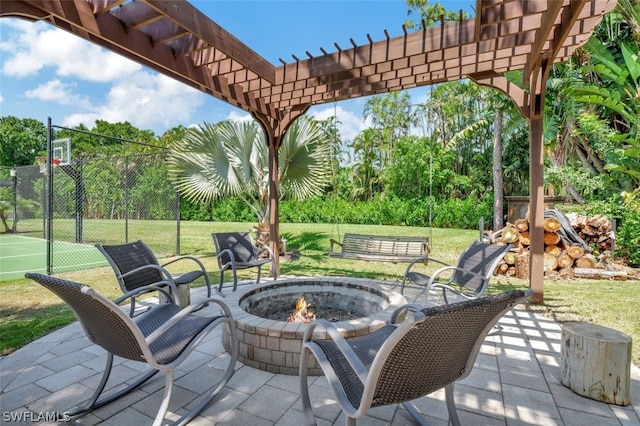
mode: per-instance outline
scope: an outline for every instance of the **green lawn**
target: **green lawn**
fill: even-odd
[[[280,232],[287,241],[288,249],[296,251],[295,259],[281,262],[281,274],[299,276],[325,275],[330,276],[359,276],[391,281],[400,280],[407,265],[376,262],[363,262],[328,258],[327,254],[329,247],[329,238],[340,239],[345,232],[387,235],[419,235],[431,237],[431,256],[453,263],[459,254],[479,233],[474,230],[464,230],[410,227],[321,224],[281,224]],[[558,321],[583,320],[614,328],[630,335],[636,342],[640,341],[640,304],[637,299],[640,281],[615,281],[581,280],[577,281],[545,281],[544,294],[545,303],[531,308]],[[0,282],[0,353],[6,355],[24,344],[72,321],[74,316],[55,296],[30,280],[18,279]],[[214,284],[219,280],[211,233],[226,231],[249,231],[254,225],[250,223],[181,222],[181,254],[196,254],[205,265]],[[121,294],[112,271],[108,266],[91,270],[66,273],[60,276],[90,285],[113,299]],[[525,280],[496,276],[489,292],[497,292],[529,286]],[[175,223],[155,223],[157,236],[175,230]],[[633,361],[640,366],[640,345],[633,345]],[[240,278],[253,278],[255,271],[240,271]]]

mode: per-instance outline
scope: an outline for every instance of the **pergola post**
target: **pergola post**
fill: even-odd
[[[546,92],[546,85],[551,65],[547,57],[542,57],[532,69],[529,90],[529,98],[530,158],[530,226],[529,230],[531,239],[530,252],[530,286],[534,293],[531,303],[543,303],[544,257],[544,150],[543,127],[544,108]]]
[[[279,235],[279,193],[280,183],[278,170],[279,158],[279,154],[278,150],[281,143],[282,136],[269,135],[267,139],[268,147],[269,184],[269,198],[268,202],[269,210],[269,245],[274,254],[276,271],[272,271],[272,275],[275,273],[279,274],[279,247],[278,243],[280,238]]]
[[[495,74],[481,75],[472,75],[471,78],[478,84],[499,90],[512,99],[520,112],[529,121],[530,181],[530,253],[530,288],[535,291],[531,299],[532,303],[543,303],[544,255],[544,150],[543,128],[544,104],[546,92],[546,84],[552,63],[546,55],[540,57],[531,68],[531,73],[525,81],[529,84],[529,91],[526,92],[503,76]]]
[[[276,270],[271,272],[272,276],[279,275],[279,200],[280,196],[279,155],[279,150],[283,138],[290,125],[300,116],[306,112],[308,105],[301,110],[285,110],[280,113],[280,120],[276,120],[271,117],[256,113],[251,114],[260,124],[265,134],[266,142],[268,149],[268,187],[268,191],[269,233],[269,246],[274,255]]]

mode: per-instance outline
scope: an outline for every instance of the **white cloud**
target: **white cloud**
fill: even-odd
[[[152,74],[144,71],[140,71],[131,75],[113,85],[107,94],[104,104],[94,106],[87,113],[77,113],[67,116],[64,120],[67,126],[84,124],[91,128],[96,119],[100,119],[110,122],[122,122],[127,121],[137,127],[144,129],[161,127],[166,129],[189,121],[191,117],[204,102],[204,94],[164,75]]]
[[[351,111],[346,110],[340,106],[336,106],[335,109],[332,107],[328,107],[324,109],[312,111],[309,112],[311,116],[318,120],[325,120],[335,115],[338,122],[337,126],[343,141],[351,141],[364,129],[368,127],[364,121]]]
[[[27,23],[17,20],[9,19],[6,24],[12,31],[3,31],[3,34],[8,34],[8,38],[0,44],[0,49],[5,57],[3,62],[2,73],[8,76],[23,77],[34,75],[45,68],[52,68],[56,75],[63,77],[78,78],[88,81],[99,82],[109,82],[128,77],[130,73],[140,70],[142,66],[119,55],[105,50],[90,42],[67,32],[39,22]]]
[[[227,115],[227,120],[235,121],[236,122],[240,122],[253,121],[253,116],[252,118],[250,114],[243,111],[241,112],[236,111],[232,111]]]
[[[73,93],[75,85],[71,84],[66,84],[57,79],[55,79],[40,85],[35,89],[24,92],[27,98],[34,98],[45,101],[51,101],[63,105],[72,105],[87,108],[91,106],[89,100],[86,98]]]
[[[26,97],[52,103],[61,106],[71,106],[75,109],[61,120],[66,127],[82,124],[92,128],[98,118],[112,123],[127,121],[142,129],[158,129],[158,133],[166,129],[192,120],[197,111],[204,103],[207,95],[173,79],[145,69],[141,65],[106,50],[74,35],[40,22],[33,23],[10,18],[1,20],[3,38],[0,42],[0,51],[2,55],[2,73],[8,78],[17,78],[16,85],[35,80],[40,82],[37,87],[23,90]]]

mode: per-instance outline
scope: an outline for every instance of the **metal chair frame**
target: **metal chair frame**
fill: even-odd
[[[238,345],[234,321],[228,306],[218,299],[213,298],[182,308],[172,303],[157,305],[135,319],[130,317],[116,304],[94,291],[91,287],[78,283],[36,273],[27,273],[25,277],[34,280],[56,294],[68,304],[77,316],[89,340],[105,349],[108,353],[104,373],[95,391],[84,407],[68,411],[70,417],[75,418],[109,403],[127,394],[161,371],[165,371],[165,385],[163,399],[153,424],[155,426],[162,424],[169,406],[173,388],[174,371],[209,333],[219,326],[229,327],[230,349],[229,363],[224,374],[189,412],[179,419],[176,424],[183,425],[191,420],[219,394],[234,373],[238,350]],[[100,398],[108,381],[113,365],[114,356],[148,364],[151,369],[125,388]],[[207,304],[217,304],[221,310],[221,315],[206,316],[192,314]],[[141,287],[125,295],[130,298],[152,289]],[[165,287],[151,286],[155,290],[163,292],[170,297]]]
[[[237,271],[243,269],[257,267],[258,269],[256,284],[260,282],[261,276],[261,269],[264,264],[271,263],[271,269],[274,275],[274,279],[277,279],[277,270],[274,253],[268,246],[256,247],[251,236],[250,232],[229,232],[225,233],[212,233],[212,237],[216,248],[216,256],[220,272],[220,281],[218,291],[221,293],[224,281],[224,274],[227,269],[231,269],[233,276],[233,286],[232,291],[236,291],[237,287]],[[260,256],[262,252],[266,252],[268,257],[262,258]]]
[[[181,256],[161,264],[151,249],[142,240],[131,243],[116,245],[107,245],[95,244],[99,251],[105,256],[113,270],[121,290],[125,294],[144,286],[153,286],[168,287],[172,300],[177,304],[181,304],[177,289],[179,285],[188,284],[203,276],[207,289],[207,298],[211,297],[211,284],[206,270],[202,262],[194,256]],[[197,265],[197,269],[193,271],[184,273],[172,273],[165,267],[183,260],[192,261]],[[131,299],[131,308],[130,315],[134,316],[136,298]],[[150,287],[152,292],[155,287]]]
[[[314,321],[306,328],[302,344],[299,373],[301,398],[306,424],[316,425],[310,398],[307,378],[309,357],[313,355],[317,360],[346,418],[346,425],[354,426],[357,418],[363,417],[373,407],[400,403],[420,425],[427,424],[417,408],[409,402],[444,387],[450,423],[455,426],[460,425],[454,401],[454,383],[469,375],[485,338],[493,326],[502,316],[516,305],[532,295],[532,291],[515,290],[507,293],[427,308],[414,304],[409,304],[399,308],[393,313],[389,324],[366,336],[347,341],[334,325],[325,320]],[[328,339],[321,339],[323,329]]]
[[[425,306],[431,289],[441,289],[445,303],[449,303],[447,296],[448,292],[460,296],[464,299],[474,299],[482,297],[485,293],[496,268],[507,252],[511,250],[512,244],[499,245],[473,240],[459,257],[456,265],[450,265],[442,261],[426,256],[414,259],[408,266],[402,279],[400,292],[403,293],[408,280],[417,285],[424,287],[424,298],[423,303]],[[443,265],[430,276],[413,270],[414,267],[420,264],[427,264],[433,262]],[[441,276],[446,276],[446,280],[439,280]]]

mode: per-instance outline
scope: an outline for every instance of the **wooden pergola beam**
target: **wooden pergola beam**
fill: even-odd
[[[215,47],[247,68],[251,69],[255,74],[272,83],[275,81],[275,69],[273,65],[235,37],[210,19],[186,1],[164,0],[142,0],[149,6],[174,22],[207,44]]]
[[[476,0],[476,18],[409,33],[403,27],[401,36],[393,37],[384,29],[384,39],[376,42],[367,33],[367,43],[359,45],[350,37],[351,48],[345,49],[335,42],[336,52],[330,53],[320,47],[322,55],[314,56],[307,51],[305,60],[292,55],[294,62],[274,66],[187,2],[175,0],[3,0],[0,4],[0,15],[45,21],[251,113],[261,124],[267,135],[270,167],[270,246],[277,254],[278,228],[278,209],[277,150],[288,126],[311,106],[340,100],[413,88],[431,84],[468,78],[502,91],[512,98],[523,115],[530,120],[532,242],[530,284],[535,293],[534,301],[542,301],[542,270],[543,158],[542,124],[546,79],[553,63],[565,60],[586,41],[601,18],[615,7],[616,0]],[[521,88],[506,80],[504,73],[516,70],[523,71]]]
[[[383,40],[375,41],[368,34],[366,43],[359,45],[351,38],[348,50],[335,43],[336,52],[328,52],[321,48],[322,55],[313,56],[307,51],[304,60],[293,54],[294,62],[273,66],[187,2],[174,0],[56,0],[8,0],[0,3],[3,16],[24,16],[47,21],[249,112],[258,106],[260,113],[275,113],[291,107],[314,105],[466,78],[491,72],[499,74],[518,69],[523,70],[523,82],[527,82],[533,66],[543,53],[559,61],[564,60],[585,41],[600,18],[615,6],[615,0],[477,0],[476,18],[409,33],[404,29],[401,36],[393,37],[385,30]],[[123,33],[106,28],[117,25],[124,29]]]

